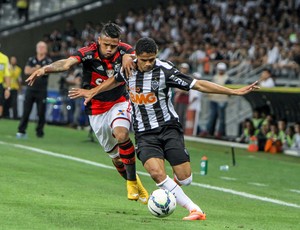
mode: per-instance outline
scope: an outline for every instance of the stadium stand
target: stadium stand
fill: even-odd
[[[16,43],[14,36],[19,34],[16,28],[23,29],[22,33],[28,40],[26,44],[30,45],[30,39],[42,39],[48,42],[53,59],[70,55],[76,48],[95,40],[103,22],[110,20],[117,22],[124,30],[124,41],[133,44],[141,37],[150,36],[154,38],[160,47],[159,58],[171,60],[175,65],[185,62],[191,66],[191,72],[197,72],[201,74],[203,79],[211,80],[216,64],[221,61],[226,63],[229,68],[228,72],[234,84],[244,84],[256,81],[265,68],[271,69],[275,77],[276,88],[270,91],[264,90],[245,97],[252,109],[267,105],[277,118],[284,116],[291,122],[299,121],[300,70],[297,60],[298,47],[300,42],[300,0],[274,1],[248,0],[206,1],[191,0],[179,1],[172,0],[166,1],[157,0],[144,2],[135,0],[125,3],[121,1],[77,1],[73,0],[57,1],[45,1],[32,0],[29,22],[16,22],[17,26],[7,27],[9,23],[2,21],[5,17],[13,22],[13,16],[6,12],[1,19],[0,28],[0,36],[8,53],[16,54],[16,49],[11,48],[8,40]],[[248,109],[242,116],[238,117],[234,113],[227,116],[235,123],[240,122],[252,113]],[[230,108],[237,106],[236,101],[229,106],[228,110],[237,111]],[[119,4],[118,10],[115,9],[114,4]],[[7,2],[1,8],[9,7]],[[24,34],[26,29],[30,35]],[[38,14],[42,9],[44,14]],[[287,88],[293,86],[293,91]],[[73,32],[67,31],[72,27]],[[97,3],[99,5],[86,6]],[[278,89],[279,85],[284,89]]]

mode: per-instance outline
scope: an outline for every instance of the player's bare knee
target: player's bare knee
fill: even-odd
[[[192,173],[191,175],[185,178],[180,178],[180,179],[176,177],[176,174],[175,176],[177,181],[180,185],[184,185],[187,186],[191,184],[193,179]]]
[[[159,183],[165,179],[166,175],[158,170],[154,170],[150,172],[149,172],[151,176],[152,179],[157,183]]]
[[[126,142],[129,138],[129,133],[127,129],[119,129],[118,131],[114,132],[114,135],[118,142],[118,143],[122,143]]]

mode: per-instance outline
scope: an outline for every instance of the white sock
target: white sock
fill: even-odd
[[[155,184],[160,188],[162,188],[167,190],[174,194],[174,195],[176,198],[176,202],[181,206],[189,210],[189,211],[196,210],[202,212],[201,208],[197,205],[187,196],[179,185],[168,176],[167,177],[165,180],[158,184]]]

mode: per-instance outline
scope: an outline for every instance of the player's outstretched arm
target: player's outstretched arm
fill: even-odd
[[[69,90],[68,95],[71,99],[75,99],[80,97],[84,97],[85,98],[84,105],[88,105],[86,104],[96,95],[102,92],[104,92],[112,89],[120,85],[121,83],[122,82],[117,82],[114,77],[112,77],[108,79],[101,84],[96,87],[89,90],[77,88],[73,88]]]
[[[36,79],[46,74],[51,73],[59,72],[63,72],[67,70],[72,66],[79,63],[79,62],[76,58],[70,57],[71,58],[59,60],[43,67],[35,71],[25,80],[28,84],[28,85],[32,86]]]
[[[224,94],[229,95],[244,95],[251,92],[252,91],[260,88],[258,85],[257,87],[258,81],[255,82],[249,85],[245,86],[241,88],[236,89],[232,89],[219,85],[215,83],[204,80],[197,80],[197,81],[193,87],[192,89],[200,91],[206,93]]]

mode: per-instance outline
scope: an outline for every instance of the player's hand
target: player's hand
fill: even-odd
[[[133,59],[134,55],[133,57],[131,54],[124,54],[122,58],[122,64],[123,70],[124,70],[127,77],[131,76],[132,75],[132,71],[135,70],[136,66],[136,65],[133,61]]]
[[[255,81],[255,82],[247,86],[237,89],[233,90],[235,95],[244,95],[249,93],[255,90],[259,89],[261,88],[257,85],[258,83],[258,81]]]
[[[41,68],[37,70],[32,73],[25,81],[26,82],[27,82],[29,86],[32,86],[37,78],[38,78],[44,75],[45,73],[45,69],[43,68]]]
[[[83,97],[85,98],[84,103],[84,105],[88,105],[86,104],[93,98],[94,94],[92,90],[88,90],[79,88],[73,88],[68,91],[68,95],[71,99],[75,99],[78,98]]]

